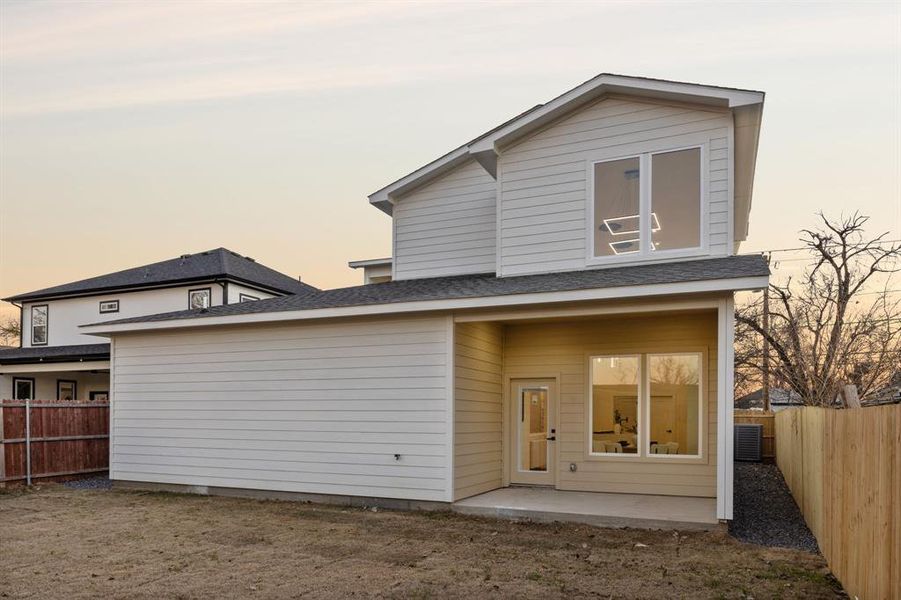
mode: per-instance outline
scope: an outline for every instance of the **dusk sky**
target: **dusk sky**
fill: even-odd
[[[367,204],[366,195],[527,108],[547,100],[602,71],[761,90],[766,96],[749,238],[742,251],[796,246],[798,229],[814,225],[814,212],[860,211],[873,217],[873,227],[901,238],[901,7],[898,2],[810,3],[526,3],[52,2],[1,1],[0,6],[0,297],[212,248],[224,246],[320,287],[352,286],[362,279],[345,262],[390,255],[390,218]]]

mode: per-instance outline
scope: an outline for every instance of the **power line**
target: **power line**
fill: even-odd
[[[771,253],[794,252],[811,250],[811,248],[807,246],[792,248],[786,248],[768,249],[757,251],[763,253]],[[877,242],[871,242],[872,244],[877,245],[892,244],[897,243],[901,243],[901,239],[894,239],[890,240],[881,240]]]

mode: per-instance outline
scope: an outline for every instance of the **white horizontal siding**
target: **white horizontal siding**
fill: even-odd
[[[448,361],[446,320],[441,318],[412,318],[393,321],[305,324],[168,333],[136,334],[117,338],[114,347],[114,399],[111,477],[117,480],[441,501],[447,500],[448,417],[447,412]]]
[[[708,154],[707,209],[706,220],[708,255],[728,255],[729,187],[729,147],[732,116],[728,113],[624,99],[604,99],[576,112],[512,147],[503,150],[499,159],[500,196],[499,219],[500,269],[502,276],[586,268],[586,226],[588,194],[587,167],[589,161],[700,143],[706,145]]]
[[[448,275],[494,272],[496,267],[496,182],[478,163],[470,161],[437,180],[399,199],[394,208],[393,220],[394,234],[394,266],[396,279],[407,279]]]

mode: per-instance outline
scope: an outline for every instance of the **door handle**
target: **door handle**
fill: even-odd
[[[550,436],[546,438],[546,441],[554,441],[556,440],[556,436]]]

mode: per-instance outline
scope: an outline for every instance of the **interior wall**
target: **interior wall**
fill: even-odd
[[[454,501],[501,487],[503,483],[503,379],[502,375],[503,353],[503,325],[491,322],[458,323],[455,330]]]
[[[557,430],[559,489],[570,490],[716,497],[717,377],[717,317],[715,311],[653,316],[617,317],[587,320],[546,322],[529,324],[510,324],[505,327],[503,352],[505,373],[531,377],[559,377],[559,402]],[[608,457],[589,455],[589,355],[600,354],[694,351],[703,348],[706,354],[704,378],[706,400],[702,459],[664,458],[648,458],[623,455]]]

